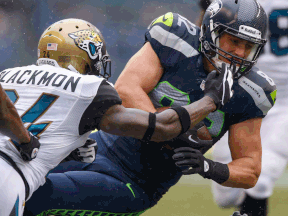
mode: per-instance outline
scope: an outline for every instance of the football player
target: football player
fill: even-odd
[[[203,157],[203,152],[191,147],[183,149],[178,147],[184,145],[177,140],[171,141],[177,154],[167,148],[152,142],[143,145],[141,141],[133,138],[114,136],[101,131],[91,134],[90,137],[96,139],[98,146],[98,152],[95,162],[80,168],[75,165],[75,169],[83,170],[60,173],[52,173],[47,176],[47,183],[36,192],[26,206],[31,214],[38,214],[42,211],[50,209],[47,214],[91,214],[98,214],[105,212],[111,214],[135,212],[131,215],[137,215],[156,204],[171,186],[175,185],[182,175],[182,169],[186,175],[194,171],[223,185],[244,188],[253,187],[257,182],[261,168],[261,152],[260,129],[262,119],[274,105],[276,94],[276,87],[269,77],[254,67],[259,55],[265,44],[266,21],[267,17],[262,7],[254,0],[240,0],[236,1],[224,0],[213,6],[206,12],[202,30],[177,13],[168,13],[154,20],[147,29],[145,45],[130,59],[115,85],[126,107],[134,107],[151,112],[155,112],[163,107],[173,107],[189,104],[197,100],[203,96],[203,80],[215,69],[222,73],[226,71],[227,66],[235,70],[234,96],[229,102],[212,113],[204,120],[215,143],[229,130],[230,136],[230,146],[234,161],[228,164],[216,163]],[[93,172],[99,173],[97,178],[90,179]],[[191,135],[187,136],[186,143],[191,143]],[[177,160],[177,166],[172,157]]]
[[[1,193],[0,216],[17,215],[22,215],[25,203],[39,186],[44,184],[47,173],[56,166],[76,148],[83,146],[91,131],[96,128],[113,134],[129,136],[141,139],[146,143],[150,140],[159,141],[169,140],[188,130],[190,126],[193,126],[218,107],[228,101],[232,96],[231,90],[233,82],[233,76],[230,70],[226,71],[225,75],[215,73],[206,79],[205,96],[192,105],[174,108],[159,114],[148,113],[140,110],[124,108],[121,104],[121,100],[113,86],[104,78],[110,76],[109,56],[106,50],[105,42],[99,30],[92,24],[83,20],[75,19],[66,19],[53,24],[45,30],[40,39],[38,46],[38,56],[37,65],[32,65],[7,69],[1,72],[0,82],[21,116],[22,120],[30,133],[41,139],[41,148],[36,158],[28,163],[23,161],[16,147],[19,144],[5,136],[0,136],[0,165],[1,169],[0,188]],[[102,66],[105,74],[99,77]],[[220,85],[220,89],[215,88]]]
[[[212,190],[216,203],[223,208],[233,207],[239,207],[242,213],[246,213],[250,215],[259,215],[263,216],[268,215],[268,198],[272,195],[274,186],[276,181],[282,174],[285,170],[287,164],[288,152],[288,148],[285,140],[288,125],[286,120],[288,103],[287,105],[287,84],[288,76],[287,72],[288,62],[288,44],[286,39],[288,26],[287,23],[288,2],[284,0],[272,1],[258,0],[268,15],[268,32],[266,35],[268,42],[260,56],[256,66],[263,70],[270,77],[274,80],[277,87],[277,102],[272,110],[264,120],[261,129],[262,151],[262,169],[261,174],[255,187],[245,190],[234,188],[228,188],[212,182]],[[213,157],[217,162],[228,163],[232,160],[228,145],[227,146],[228,134],[215,146],[213,153]],[[210,0],[201,0],[200,3],[204,12],[209,4]]]

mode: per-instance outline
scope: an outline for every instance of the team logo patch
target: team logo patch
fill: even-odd
[[[72,33],[68,33],[69,37],[73,39],[76,45],[81,49],[87,52],[90,58],[94,60],[95,60],[98,56],[100,60],[102,58],[102,54],[101,50],[103,46],[103,43],[100,37],[95,31],[88,29],[86,30],[82,30]]]
[[[213,0],[213,4],[212,2],[209,7],[208,7],[206,11],[209,11],[211,14],[210,18],[211,18],[217,14],[221,9],[223,5],[222,1],[220,0],[215,0],[214,2]]]
[[[50,50],[57,51],[57,48],[58,44],[54,43],[48,43],[47,46],[47,50]]]

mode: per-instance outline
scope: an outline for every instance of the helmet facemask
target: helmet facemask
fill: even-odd
[[[218,58],[220,55],[223,60],[223,58],[229,61],[230,63],[230,68],[233,69],[234,77],[238,78],[244,75],[252,69],[253,65],[255,65],[260,54],[267,40],[263,39],[254,37],[235,30],[229,27],[219,23],[214,24],[209,26],[215,26],[210,33],[212,38],[211,42],[205,41],[205,39],[201,38],[203,45],[201,44],[202,51],[212,65],[220,72],[221,72],[222,63],[229,64],[229,63]],[[246,58],[242,58],[226,51],[221,48],[219,44],[220,38],[225,33],[231,35],[239,39],[244,40],[252,44],[253,44],[249,54]]]
[[[239,78],[249,72],[256,63],[259,56],[267,40],[263,38],[266,34],[267,22],[267,15],[259,3],[254,0],[241,0],[236,2],[228,0],[214,0],[212,4],[209,6],[204,15],[201,30],[200,44],[201,51],[208,60],[216,69],[220,73],[221,71],[222,63],[229,64],[233,71],[235,78]],[[220,47],[221,38],[225,33],[225,36],[230,35],[228,40],[223,39]],[[237,53],[240,51],[244,51],[244,55]],[[233,40],[235,37],[235,44]]]

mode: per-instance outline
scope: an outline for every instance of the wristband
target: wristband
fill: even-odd
[[[178,137],[183,134],[190,128],[191,122],[190,116],[187,110],[183,107],[179,106],[180,107],[172,107],[168,109],[173,109],[178,115],[180,123],[182,128],[180,134],[179,133]]]
[[[156,114],[150,112],[149,115],[149,124],[147,129],[142,139],[142,140],[147,142],[151,140],[152,136],[154,133],[156,125]]]
[[[205,178],[210,179],[218,183],[219,184],[221,184],[228,180],[230,175],[229,169],[227,164],[224,164],[207,159],[204,160],[207,161],[209,166],[209,171],[207,172],[201,173],[200,175]]]

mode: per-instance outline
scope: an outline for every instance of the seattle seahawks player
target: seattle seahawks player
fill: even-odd
[[[115,85],[121,96],[126,107],[134,107],[153,112],[165,106],[176,106],[188,104],[197,100],[203,96],[203,81],[212,70],[226,71],[224,62],[236,70],[235,75],[237,82],[233,85],[234,97],[225,105],[209,115],[205,121],[215,144],[229,129],[230,137],[230,146],[234,161],[227,165],[209,161],[199,152],[194,149],[179,149],[175,151],[184,155],[189,162],[188,166],[192,165],[198,173],[223,185],[236,187],[249,188],[255,185],[259,177],[261,166],[261,151],[260,130],[261,122],[273,105],[276,97],[276,87],[267,76],[254,67],[260,52],[267,41],[263,39],[266,31],[266,15],[261,6],[255,0],[223,0],[206,12],[202,30],[178,14],[168,13],[154,20],[149,27],[146,33],[146,44],[130,59]],[[132,212],[137,215],[146,209],[155,205],[168,190],[172,186],[176,184],[182,175],[182,168],[176,166],[172,156],[177,160],[177,165],[181,166],[181,157],[169,149],[153,142],[145,143],[133,138],[114,136],[101,131],[89,135],[96,140],[98,145],[98,153],[94,163],[82,166],[79,170],[62,173],[53,173],[49,175],[47,183],[36,192],[26,206],[32,216],[44,210],[50,209],[47,214],[56,214],[65,215],[70,213],[77,214],[99,214],[103,211],[110,215]],[[90,179],[91,171],[103,174],[102,178]],[[177,139],[173,144],[181,146]],[[198,158],[191,160],[191,155]]]
[[[0,82],[14,104],[28,130],[35,136],[41,139],[41,148],[36,158],[28,163],[24,162],[15,146],[17,143],[5,136],[0,136],[0,164],[1,170],[0,189],[1,193],[0,216],[17,215],[22,215],[26,200],[30,198],[35,190],[44,183],[47,173],[61,162],[74,149],[84,145],[91,131],[97,128],[113,134],[129,136],[141,139],[145,142],[150,140],[159,141],[168,140],[177,136],[192,127],[220,105],[228,101],[232,96],[231,90],[233,82],[232,72],[228,69],[224,77],[224,74],[210,76],[206,81],[205,96],[192,105],[174,108],[157,115],[139,110],[124,108],[121,104],[121,100],[113,86],[105,79],[99,77],[102,65],[104,69],[104,77],[109,76],[109,58],[103,37],[97,28],[90,23],[80,19],[66,19],[53,24],[42,34],[38,46],[38,56],[37,65],[26,66],[7,69],[1,72]],[[221,85],[221,89],[216,90],[215,86]]]
[[[287,105],[287,82],[288,52],[287,31],[288,27],[287,22],[288,2],[284,0],[272,1],[258,0],[268,14],[268,24],[269,24],[267,37],[268,42],[258,60],[257,66],[264,71],[270,77],[274,80],[278,88],[277,93],[278,100],[271,112],[263,121],[261,129],[262,151],[262,169],[261,174],[255,187],[247,190],[223,187],[217,183],[212,183],[212,190],[216,203],[223,208],[233,207],[240,207],[242,213],[257,215],[268,215],[268,198],[272,195],[274,186],[276,181],[282,174],[287,166],[288,150],[286,141],[288,124],[286,120],[288,103]],[[214,160],[224,163],[228,163],[232,160],[230,152],[227,144],[228,136],[224,136],[222,140],[215,146],[213,153]],[[207,9],[209,0],[201,0],[200,3],[204,11]]]
[[[229,179],[221,184],[225,186],[244,188],[252,188],[256,183],[261,171],[261,147],[260,130],[262,119],[273,106],[276,96],[276,87],[273,81],[254,66],[266,42],[264,38],[266,31],[266,24],[267,16],[262,7],[257,1],[245,0],[232,1],[228,0],[216,0],[207,10],[204,17],[201,30],[179,14],[168,13],[154,20],[145,35],[147,43],[131,58],[116,83],[115,87],[123,101],[124,106],[140,108],[153,113],[162,106],[175,106],[192,102],[202,95],[201,86],[202,79],[206,77],[208,72],[215,68],[219,70],[223,62],[228,63],[232,68],[236,66],[237,70],[235,74],[237,81],[234,85],[234,98],[222,108],[212,113],[204,120],[215,143],[228,131],[230,135],[229,144],[233,160],[228,166],[229,170]],[[200,154],[192,154],[203,162]],[[226,171],[226,163],[221,168]]]

